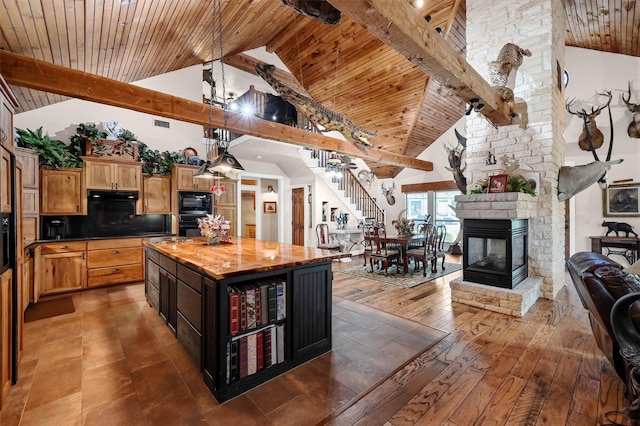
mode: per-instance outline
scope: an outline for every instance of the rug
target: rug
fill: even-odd
[[[396,275],[396,266],[391,266],[388,270],[388,276],[385,275],[383,270],[378,270],[374,265],[374,273],[370,272],[369,264],[365,267],[359,261],[358,265],[354,267],[335,271],[342,273],[381,282],[387,284],[393,285],[406,288],[411,288],[428,282],[447,275],[462,269],[462,265],[458,263],[453,263],[445,262],[445,268],[443,271],[439,262],[437,271],[433,273],[428,269],[426,276],[423,276],[422,270],[414,271],[411,265],[407,274],[400,273]]]
[[[29,322],[44,319],[75,312],[73,301],[71,296],[65,297],[37,302],[39,303],[30,303],[25,312],[24,317],[24,322]]]

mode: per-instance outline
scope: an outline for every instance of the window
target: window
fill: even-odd
[[[435,225],[444,224],[447,230],[445,241],[452,242],[456,239],[460,231],[460,222],[451,206],[455,207],[455,196],[461,193],[458,191],[431,191],[424,193],[408,193],[406,197],[406,217],[417,222],[427,219],[428,215],[431,215],[431,222]]]

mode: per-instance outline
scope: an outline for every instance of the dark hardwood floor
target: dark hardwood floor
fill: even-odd
[[[450,302],[449,280],[462,274],[458,272],[408,290],[338,272],[354,263],[334,262],[334,351],[300,367],[224,404],[218,404],[203,384],[199,372],[156,313],[145,303],[142,283],[74,293],[76,312],[25,324],[25,351],[20,366],[20,379],[0,412],[0,425],[201,425],[205,424],[268,425],[362,424],[371,425],[469,425],[473,424],[544,425],[596,425],[610,423],[604,413],[623,409],[623,386],[594,342],[585,312],[569,279],[555,301],[541,300],[521,319]],[[429,340],[442,338],[427,350]],[[369,341],[361,336],[376,332]]]

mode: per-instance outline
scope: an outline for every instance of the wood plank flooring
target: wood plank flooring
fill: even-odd
[[[241,425],[485,425],[596,425],[612,423],[605,413],[624,409],[622,384],[594,342],[586,313],[567,275],[565,286],[554,301],[541,300],[521,319],[450,302],[449,280],[460,275],[461,271],[408,290],[340,273],[340,269],[351,267],[353,263],[334,262],[334,297],[348,320],[333,322],[341,332],[349,333],[356,324],[374,308],[391,325],[395,318],[413,321],[415,329],[432,327],[450,334],[423,353],[396,329],[384,335],[385,343],[372,340],[368,350],[351,350],[348,357],[322,357],[224,404],[218,404],[202,383],[201,375],[158,316],[145,304],[142,284],[92,290],[74,295],[75,313],[25,324],[25,352],[20,368],[20,376],[0,414],[0,425],[178,425],[234,424]],[[404,360],[371,388],[362,385],[363,374],[356,371],[336,377],[335,362],[359,366],[364,373],[394,356]],[[378,359],[369,352],[378,347],[382,354]]]

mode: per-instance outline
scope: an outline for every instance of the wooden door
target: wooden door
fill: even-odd
[[[152,176],[144,178],[144,189],[143,196],[144,206],[143,213],[166,214],[171,214],[171,176]]]
[[[196,189],[193,176],[198,169],[193,167],[187,166],[180,166],[174,165],[174,170],[173,177],[177,190],[185,190],[190,191]]]
[[[113,175],[114,171],[112,163],[103,161],[90,161],[86,160],[84,165],[85,171],[85,184],[87,189],[106,190],[110,190],[115,189],[114,186],[115,179]]]
[[[12,317],[12,304],[11,300],[12,296],[12,270],[9,269],[0,276],[0,306],[1,310],[0,315],[0,407],[1,409],[11,387],[12,379],[12,327],[11,323]]]
[[[12,201],[11,198],[11,189],[10,184],[11,180],[10,153],[4,147],[0,147],[1,160],[0,165],[0,212],[7,213],[11,212]]]
[[[297,188],[292,190],[292,244],[304,246],[305,245],[304,236],[304,188]]]
[[[41,174],[40,215],[78,215],[82,214],[82,200],[81,195],[82,173],[82,169],[60,169],[56,170],[42,169]]]
[[[116,178],[115,182],[116,184],[116,189],[122,191],[140,191],[141,185],[141,177],[142,173],[141,171],[142,163],[135,163],[133,164],[119,164],[115,165],[116,173],[115,172]]]

